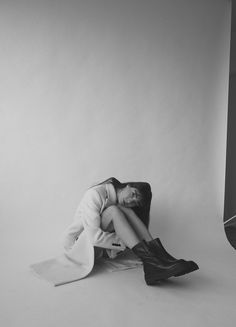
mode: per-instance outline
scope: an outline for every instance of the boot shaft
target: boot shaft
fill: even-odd
[[[146,242],[147,241],[143,241],[139,243],[132,248],[133,253],[141,259],[143,263],[144,264],[161,269],[168,269],[173,267],[174,265],[179,264],[183,264],[183,262],[169,262],[165,260],[164,260],[160,257],[156,256],[156,255],[150,248]]]
[[[148,241],[148,246],[152,252],[154,252],[156,255],[165,260],[174,262],[175,261],[180,259],[175,258],[168,253],[162,244],[159,238],[156,238],[149,242]]]

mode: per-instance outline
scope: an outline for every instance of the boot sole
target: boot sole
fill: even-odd
[[[178,268],[173,268],[173,271],[169,270],[168,273],[166,272],[158,274],[158,277],[155,273],[155,275],[150,277],[146,275],[145,276],[145,280],[147,285],[154,285],[158,283],[163,280],[170,278],[170,277],[174,277],[179,274],[183,274],[183,269]]]

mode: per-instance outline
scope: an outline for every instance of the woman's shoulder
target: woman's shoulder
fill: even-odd
[[[101,200],[105,195],[106,197],[106,188],[105,184],[101,185],[97,185],[93,186],[86,190],[83,198],[84,200],[88,199]]]

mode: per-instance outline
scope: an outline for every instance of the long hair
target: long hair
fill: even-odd
[[[141,200],[139,206],[136,206],[131,208],[141,220],[142,220],[146,227],[150,226],[149,225],[150,217],[150,211],[152,196],[151,187],[149,183],[145,182],[130,182],[122,183],[114,177],[111,177],[107,179],[96,185],[106,184],[111,183],[114,187],[116,191],[117,191],[124,188],[128,185],[137,189],[139,192],[141,196]]]

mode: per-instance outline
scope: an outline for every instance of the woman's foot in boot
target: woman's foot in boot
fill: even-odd
[[[147,244],[150,250],[159,258],[160,258],[165,261],[170,263],[179,262],[185,262],[185,269],[181,272],[176,274],[175,276],[181,276],[188,273],[192,272],[199,269],[198,265],[193,261],[187,261],[182,259],[178,259],[172,256],[166,251],[159,238],[156,238],[151,241],[147,242]]]
[[[164,280],[182,273],[186,268],[186,264],[183,260],[178,262],[168,262],[163,260],[155,255],[150,249],[146,242],[142,241],[136,245],[132,249],[133,253],[139,257],[143,263],[144,274],[147,285],[152,285],[156,284],[162,280]]]

